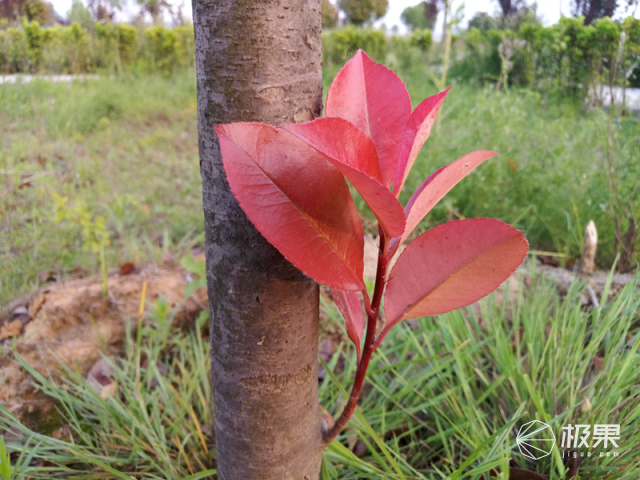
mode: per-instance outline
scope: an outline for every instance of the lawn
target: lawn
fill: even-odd
[[[111,271],[126,262],[160,261],[163,254],[170,252],[177,256],[202,239],[203,228],[197,135],[195,79],[192,72],[183,72],[169,79],[161,77],[130,77],[63,84],[36,82],[26,85],[0,85],[0,117],[2,124],[0,222],[0,305],[50,279],[95,273],[99,271],[99,255],[86,248],[81,224],[72,220],[56,221],[56,198],[66,198],[66,209],[80,208],[94,222],[102,216],[108,229],[110,246],[106,250],[106,263]]]

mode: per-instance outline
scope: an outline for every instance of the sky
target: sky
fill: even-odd
[[[569,10],[570,0],[537,0],[539,16],[542,18],[545,25],[550,25],[557,22],[562,14],[569,15]],[[486,12],[492,15],[498,8],[498,0],[454,0],[454,10],[459,4],[464,4],[464,10],[465,16],[462,26],[466,27],[467,22],[478,12]],[[380,24],[384,23],[389,30],[396,24],[402,34],[406,30],[400,19],[400,15],[404,8],[418,4],[421,0],[389,0],[390,7],[386,16],[377,23]],[[71,6],[71,0],[51,0],[56,11],[65,16]],[[169,2],[175,5],[184,4],[184,13],[186,17],[191,17],[191,4],[190,0],[169,0]],[[441,33],[441,19],[438,19],[436,30],[433,35],[437,38]],[[132,0],[129,0],[129,4],[133,4]]]

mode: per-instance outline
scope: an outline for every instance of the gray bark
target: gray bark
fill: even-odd
[[[218,141],[213,129],[214,124],[242,121],[256,121],[274,124],[308,121],[321,114],[322,101],[321,18],[320,0],[193,0],[193,13],[196,47],[199,141],[206,237],[207,275],[211,322],[211,351],[218,476],[219,480],[314,480],[318,479],[322,453],[321,432],[317,394],[318,286],[291,265],[253,227],[229,190],[221,161]]]

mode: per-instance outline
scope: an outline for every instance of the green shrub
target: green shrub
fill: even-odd
[[[622,24],[622,28],[625,34],[625,49],[626,55],[624,59],[624,70],[629,86],[639,88],[640,86],[640,63],[639,59],[640,55],[640,19],[636,19],[632,17],[627,17]]]
[[[86,73],[95,71],[96,63],[95,65],[96,57],[94,50],[95,45],[87,30],[82,27],[77,23],[73,23],[71,26],[64,28],[56,27],[45,30],[50,39],[46,44],[44,51],[44,62],[47,72],[56,73],[75,74]]]
[[[163,26],[158,26],[147,28],[144,32],[144,45],[142,50],[144,60],[143,65],[145,70],[154,71],[159,71],[168,76],[179,64],[180,60],[180,48],[176,32]]]
[[[382,30],[364,29],[351,25],[342,28],[333,30],[322,35],[323,41],[323,59],[325,62],[342,63],[353,55],[358,49],[362,49],[372,58],[379,61],[383,60],[387,52],[388,44],[388,40],[385,34]]]
[[[36,20],[30,22],[25,20],[23,23],[23,28],[26,40],[27,48],[27,54],[29,58],[29,70],[35,72],[39,70],[42,64],[44,44],[49,37],[45,36],[44,31]]]
[[[114,69],[120,72],[124,67],[128,67],[136,63],[138,40],[138,32],[136,28],[125,24],[113,24],[97,23],[95,26],[95,32],[102,61],[101,66],[108,69]]]
[[[591,85],[598,83],[608,83],[614,80],[613,76],[620,75],[621,69],[612,68],[615,64],[622,31],[629,32],[624,44],[625,64],[630,69],[640,57],[640,27],[635,26],[639,21],[631,18],[620,24],[607,17],[599,19],[592,25],[584,25],[584,17],[572,18],[562,17],[558,23],[549,27],[544,27],[539,24],[524,23],[517,32],[505,30],[489,30],[484,34],[476,28],[470,28],[465,35],[465,56],[452,67],[452,75],[460,79],[481,82],[496,81],[504,66],[500,51],[506,40],[515,50],[509,62],[509,84],[570,96],[577,99],[585,98]]]
[[[177,61],[177,65],[183,67],[191,67],[195,66],[195,43],[193,26],[181,26],[173,28],[173,31],[176,37],[177,47],[176,45]]]
[[[417,46],[414,37],[400,36],[392,36],[389,40],[385,64],[393,70],[406,75],[423,74],[424,66],[427,62],[426,55],[427,51]]]
[[[194,35],[192,26],[182,26],[171,29],[161,26],[156,26],[144,29],[141,34],[135,27],[124,24],[110,24],[96,23],[90,30],[77,23],[67,26],[58,26],[43,28],[35,21],[24,21],[20,28],[0,28],[0,72],[5,74],[45,72],[49,73],[82,74],[103,71],[120,73],[127,69],[138,68],[146,72],[160,71],[166,75],[171,74],[178,67],[194,67],[195,61]]]
[[[22,72],[27,70],[29,65],[29,61],[27,40],[23,30],[16,28],[9,28],[4,30],[0,30],[0,72],[7,74]]]
[[[428,52],[432,45],[433,41],[432,35],[430,29],[423,29],[414,31],[411,37],[410,44],[417,47],[424,52]]]

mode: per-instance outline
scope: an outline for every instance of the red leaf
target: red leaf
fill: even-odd
[[[411,113],[411,101],[404,83],[393,71],[371,60],[363,51],[359,50],[345,65],[335,78],[328,93],[326,107],[326,116],[340,117],[349,121],[365,132],[373,141],[377,150],[383,183],[388,188],[393,181],[407,122]]]
[[[404,212],[401,205],[389,190],[381,182],[381,175],[377,158],[376,149],[371,139],[359,129],[349,122],[341,118],[333,117],[326,117],[302,124],[288,124],[280,127],[290,132],[313,147],[346,176],[369,206],[386,232],[392,237],[401,235],[404,230],[405,224]]]
[[[127,275],[133,272],[136,268],[134,263],[129,262],[122,264],[119,271],[119,275],[122,276]]]
[[[215,126],[220,142],[223,163],[231,190],[250,220],[269,242],[300,270],[320,283],[343,290],[364,290],[363,273],[363,253],[364,243],[362,226],[347,185],[341,173],[330,164],[315,150],[288,132],[265,124],[253,123],[235,123]]]
[[[392,251],[403,242],[426,215],[454,186],[480,164],[489,158],[497,155],[497,153],[486,151],[475,151],[464,156],[452,163],[432,173],[414,193],[405,207],[406,223],[404,232],[400,238],[393,240],[390,247]]]
[[[411,115],[407,125],[399,158],[395,173],[393,190],[397,198],[398,197],[409,173],[422,147],[428,138],[438,112],[451,87],[440,93],[427,98],[417,106]]]
[[[331,289],[331,293],[336,305],[342,314],[346,322],[346,328],[348,337],[356,345],[358,361],[360,359],[361,353],[361,339],[364,327],[363,311],[359,296],[357,292],[349,292],[335,289]]]
[[[528,249],[527,241],[520,231],[495,219],[480,218],[454,221],[436,227],[424,233],[409,245],[400,256],[391,273],[385,297],[385,310],[387,325],[377,344],[394,324],[405,319],[442,314],[470,304],[489,294],[510,276],[521,263]]]

